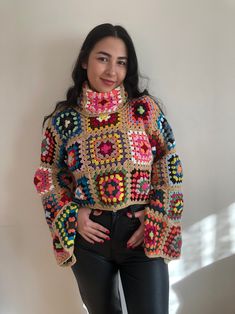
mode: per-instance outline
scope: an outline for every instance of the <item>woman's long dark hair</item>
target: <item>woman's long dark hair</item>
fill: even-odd
[[[82,86],[83,82],[87,80],[87,73],[86,69],[83,69],[82,64],[88,61],[89,54],[97,42],[106,37],[110,37],[120,38],[125,44],[127,49],[128,55],[128,60],[127,73],[123,83],[129,99],[135,98],[140,96],[149,94],[146,88],[142,93],[139,89],[139,80],[138,63],[136,54],[134,46],[131,38],[127,32],[122,26],[118,25],[113,25],[108,23],[104,23],[97,26],[90,31],[85,40],[82,46],[72,73],[72,77],[74,85],[69,88],[66,95],[66,100],[58,102],[53,112],[49,115],[44,118],[43,125],[47,119],[53,115],[56,110],[68,107],[72,107],[77,105],[77,100],[82,90]]]

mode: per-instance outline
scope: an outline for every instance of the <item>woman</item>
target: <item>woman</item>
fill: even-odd
[[[128,314],[168,314],[169,279],[167,262],[180,257],[181,243],[181,232],[180,221],[183,205],[181,188],[182,178],[182,170],[181,163],[175,149],[175,142],[172,130],[160,108],[158,100],[153,100],[146,90],[141,93],[138,86],[138,65],[135,51],[131,38],[123,27],[109,24],[101,24],[93,29],[85,39],[72,74],[74,85],[68,90],[66,101],[60,102],[52,114],[46,118],[42,142],[41,163],[35,174],[34,182],[38,191],[41,195],[47,221],[52,235],[54,252],[58,264],[62,266],[71,266],[79,287],[81,296],[90,314],[113,314],[122,313],[118,284],[118,270],[121,278]]]

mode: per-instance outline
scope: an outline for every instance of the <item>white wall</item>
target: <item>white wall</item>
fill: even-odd
[[[49,231],[46,225],[41,204],[32,183],[33,174],[39,162],[42,120],[44,115],[52,111],[56,101],[64,99],[66,90],[71,84],[71,72],[82,41],[89,30],[99,23],[108,22],[125,25],[134,40],[142,73],[150,78],[150,91],[163,100],[169,120],[174,130],[179,152],[182,158],[185,176],[184,187],[185,197],[183,257],[180,261],[170,263],[172,289],[170,314],[204,314],[235,313],[234,289],[235,217],[235,161],[234,128],[235,44],[234,40],[235,18],[235,0],[151,0],[147,1],[133,0],[125,1],[89,0],[85,1],[25,0],[0,0],[1,56],[0,60],[1,84],[1,135],[0,240],[0,314],[66,314],[84,313],[75,280],[70,269],[62,269],[56,265],[52,251]]]

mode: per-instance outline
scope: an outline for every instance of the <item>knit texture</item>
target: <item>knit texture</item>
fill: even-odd
[[[79,208],[88,207],[92,209],[113,210],[119,210],[133,204],[146,204],[145,211],[144,250],[147,257],[162,257],[166,260],[172,260],[180,257],[181,249],[181,226],[180,221],[183,208],[182,183],[183,172],[181,162],[176,152],[174,135],[170,126],[159,106],[159,102],[146,95],[129,101],[123,85],[107,93],[93,92],[85,81],[83,85],[83,90],[76,106],[55,112],[52,117],[48,119],[43,131],[43,137],[41,147],[41,163],[34,176],[34,183],[38,192],[41,196],[46,218],[53,240],[53,247],[57,263],[62,266],[71,266],[76,262],[76,258],[73,254]]]

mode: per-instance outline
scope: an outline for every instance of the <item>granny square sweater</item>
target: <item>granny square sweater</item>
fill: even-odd
[[[86,207],[97,209],[117,211],[133,204],[146,204],[144,216],[144,252],[149,257],[162,257],[166,260],[172,260],[180,257],[181,249],[181,216],[183,208],[182,183],[182,165],[175,148],[175,139],[171,128],[160,108],[158,100],[153,100],[149,95],[130,100],[122,85],[107,93],[99,93],[91,90],[86,81],[83,85],[83,90],[76,104],[68,108],[58,110],[48,119],[43,131],[43,135],[41,147],[41,163],[34,176],[34,184],[41,197],[47,223],[49,227],[53,241],[53,248],[57,263],[61,266],[71,266],[77,261],[74,252],[74,242],[76,235],[77,221],[79,217],[79,208]]]

